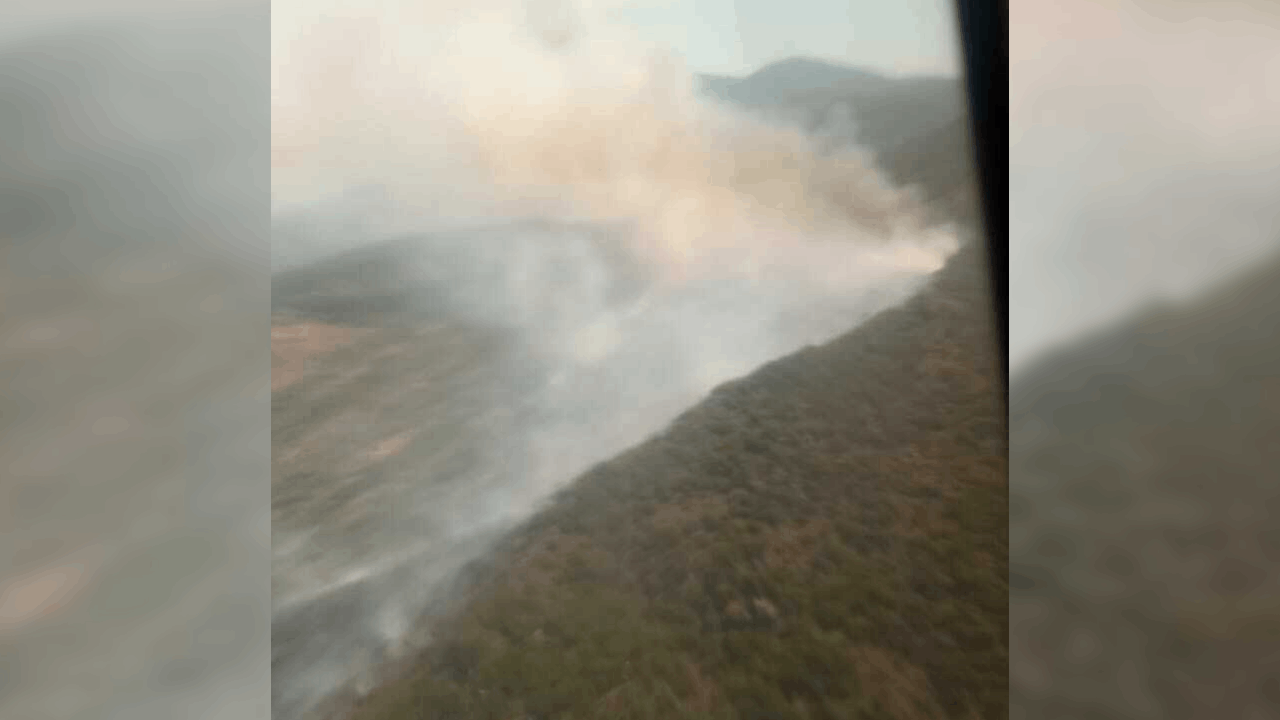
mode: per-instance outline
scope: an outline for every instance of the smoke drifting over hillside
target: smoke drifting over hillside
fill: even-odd
[[[395,267],[394,279],[369,281],[379,293],[405,291],[414,314],[497,331],[512,344],[495,399],[486,423],[482,468],[448,477],[423,470],[397,510],[413,519],[398,525],[415,530],[352,560],[308,559],[303,544],[277,547],[275,581],[290,592],[289,623],[305,626],[299,603],[325,603],[344,583],[307,587],[311,562],[325,566],[318,575],[366,584],[363,617],[328,632],[349,634],[323,648],[275,661],[276,717],[293,717],[351,674],[351,647],[370,647],[372,656],[399,645],[429,595],[440,587],[458,552],[404,552],[430,536],[475,554],[484,535],[527,518],[549,494],[595,464],[647,438],[716,386],[777,357],[844,332],[869,315],[906,297],[959,246],[953,228],[927,228],[911,194],[883,183],[867,155],[854,149],[822,154],[800,133],[768,126],[700,101],[678,56],[638,41],[609,19],[609,3],[377,2],[315,3],[292,0],[273,4],[273,264],[294,269],[327,255],[395,241],[394,258],[369,259],[367,267]],[[302,521],[290,531],[277,519],[277,538],[308,537]],[[437,386],[465,382],[460,376],[435,379]],[[398,581],[378,583],[371,568]]]
[[[709,260],[722,268],[723,257],[708,258],[718,248],[745,252],[814,235],[878,245],[896,239],[897,246],[936,247],[916,233],[917,214],[904,194],[884,187],[859,152],[818,158],[800,135],[758,126],[714,110],[694,98],[692,79],[672,54],[629,38],[625,28],[606,22],[606,8],[588,5],[564,16],[576,18],[571,42],[546,43],[546,14],[537,26],[525,21],[533,11],[522,4],[492,1],[465,7],[364,1],[327,13],[303,3],[279,3],[273,10],[273,142],[276,207],[281,210],[316,201],[337,189],[370,184],[385,188],[394,211],[384,222],[413,229],[444,219],[534,215],[599,220],[638,220],[636,247],[649,257],[687,270]]]

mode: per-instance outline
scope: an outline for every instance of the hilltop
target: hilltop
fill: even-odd
[[[869,150],[888,179],[897,184],[918,187],[936,222],[957,221],[971,225],[976,223],[976,198],[970,176],[972,164],[965,91],[957,78],[934,76],[889,77],[874,71],[803,58],[793,58],[766,66],[745,78],[699,75],[699,92],[737,108],[793,126],[828,139],[833,146],[855,143]]]
[[[883,87],[891,82],[888,78],[874,71],[809,58],[795,57],[769,64],[744,78],[719,75],[699,75],[697,79],[700,91],[712,94],[721,99],[747,105],[767,105],[785,102],[789,95],[809,91],[824,91],[837,88],[844,91],[870,90]]]

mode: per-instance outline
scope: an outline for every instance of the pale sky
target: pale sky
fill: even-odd
[[[744,75],[772,61],[795,55],[806,55],[899,73],[934,72],[953,74],[960,65],[952,0],[787,0],[644,0],[618,12],[618,18],[633,24],[646,39],[664,42],[683,55],[692,71]]]
[[[645,39],[662,42],[682,54],[693,72],[747,74],[772,61],[795,55],[806,55],[894,72],[955,74],[960,65],[952,0],[786,0],[623,0],[615,18],[633,25]],[[196,8],[242,5],[268,4],[268,0],[185,0],[180,6],[169,0],[51,0],[39,3],[17,3],[6,14],[7,33],[35,23],[125,12],[169,12],[177,7]]]

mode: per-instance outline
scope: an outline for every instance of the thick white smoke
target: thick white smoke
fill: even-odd
[[[637,219],[641,249],[676,269],[687,270],[718,248],[731,248],[741,255],[760,245],[792,244],[811,234],[838,234],[848,242],[929,246],[935,267],[944,251],[924,241],[907,194],[884,187],[864,156],[854,152],[819,158],[799,135],[720,114],[694,98],[692,78],[672,52],[636,40],[597,3],[542,16],[535,4],[498,0],[462,5],[354,0],[318,8],[309,3],[284,2],[273,5],[273,198],[279,210],[315,202],[342,188],[373,184],[389,191],[396,221],[414,229],[449,218],[540,215],[600,220]],[[547,41],[549,17],[572,18],[571,27]]]

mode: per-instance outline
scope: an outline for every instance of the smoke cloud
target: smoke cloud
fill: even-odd
[[[402,228],[445,219],[530,215],[598,220],[638,220],[636,244],[648,257],[689,272],[716,249],[746,250],[815,235],[838,235],[850,243],[924,245],[909,194],[883,186],[866,157],[854,151],[819,157],[800,135],[719,112],[694,97],[691,77],[671,51],[631,38],[625,27],[608,21],[607,6],[588,3],[571,10],[567,0],[524,4],[494,0],[466,5],[363,1],[320,11],[301,3],[277,3],[273,10],[273,198],[279,210],[315,202],[342,188],[373,184],[385,189]]]

